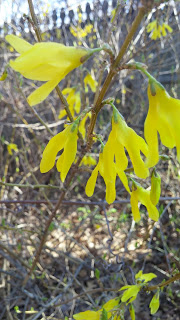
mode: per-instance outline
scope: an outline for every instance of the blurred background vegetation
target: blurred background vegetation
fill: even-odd
[[[34,277],[30,279],[25,290],[21,284],[31,265],[46,222],[63,186],[55,169],[45,174],[40,174],[39,167],[43,149],[51,137],[44,124],[39,121],[38,114],[47,126],[56,134],[62,130],[66,117],[59,117],[62,106],[55,91],[42,103],[34,108],[27,106],[26,97],[40,84],[29,80],[7,67],[9,60],[19,56],[5,40],[5,36],[12,33],[23,38],[33,44],[37,41],[30,18],[28,6],[24,1],[13,1],[1,0],[0,8],[3,18],[0,23],[0,76],[7,70],[7,78],[0,82],[0,224],[0,244],[0,319],[66,319],[71,319],[73,314],[88,309],[93,309],[114,296],[112,292],[86,293],[87,290],[102,287],[116,288],[124,284],[124,279],[131,285],[135,273],[142,268],[146,272],[155,272],[158,276],[158,282],[171,276],[180,266],[180,242],[179,235],[180,229],[179,187],[180,167],[176,159],[175,151],[161,146],[161,153],[168,155],[170,160],[159,162],[158,169],[162,178],[162,196],[158,208],[161,214],[159,222],[155,223],[147,218],[145,210],[141,205],[142,220],[136,226],[132,220],[129,198],[120,181],[117,179],[117,201],[109,207],[104,201],[105,191],[103,180],[99,177],[94,196],[90,199],[85,195],[84,188],[93,167],[81,166],[49,231],[49,235]],[[78,45],[92,48],[101,46],[105,42],[110,44],[116,56],[138,11],[139,1],[134,0],[124,1],[109,0],[88,2],[76,1],[34,1],[35,9],[44,41],[58,42],[67,45]],[[180,73],[179,69],[180,57],[180,2],[171,0],[152,10],[144,19],[123,59],[124,64],[131,59],[147,64],[149,72],[163,84],[168,92],[176,98],[180,97]],[[115,104],[129,125],[143,137],[143,125],[148,110],[147,81],[138,71],[122,70],[114,79],[106,97],[115,97]],[[88,106],[92,106],[97,96],[83,80],[89,72],[98,91],[109,70],[109,56],[104,52],[92,58],[81,67],[68,75],[60,84],[61,90],[74,87],[76,93],[80,93],[81,101],[81,110]],[[173,284],[164,290],[161,297],[161,306],[156,316],[150,316],[148,305],[150,297],[140,297],[136,304],[137,319],[180,319],[180,296],[178,284]],[[106,106],[100,111],[95,133],[100,133],[105,143],[111,128],[111,109]],[[152,40],[152,33],[147,33],[147,25],[156,20],[159,26],[166,22],[173,31]],[[94,160],[98,160],[100,145],[95,142],[91,154]],[[84,297],[68,302],[76,294],[84,293]],[[62,303],[60,307],[56,307],[52,304]],[[130,319],[127,311],[124,319]],[[148,179],[143,186],[149,187]]]

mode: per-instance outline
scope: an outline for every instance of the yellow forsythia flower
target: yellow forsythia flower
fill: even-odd
[[[155,21],[150,22],[147,26],[146,28],[148,33],[151,32],[150,36],[152,40],[155,40],[162,37],[162,36],[166,36],[166,33],[167,35],[166,29],[171,33],[173,30],[169,25],[165,23],[159,24],[158,24],[157,20],[153,20]]]
[[[107,319],[111,319],[113,317],[114,320],[120,320],[120,316],[114,315],[112,314],[115,313],[116,313],[117,306],[119,305],[119,299],[115,298],[110,300],[102,306],[104,308],[97,311],[90,311],[90,310],[73,315],[73,318],[76,320],[100,320],[102,315],[103,310],[104,309],[107,313]]]
[[[131,204],[133,217],[136,222],[137,222],[141,219],[139,210],[138,205],[139,200],[145,207],[146,207],[149,214],[149,216],[152,220],[157,221],[159,217],[159,213],[157,209],[153,203],[151,202],[150,195],[150,191],[145,189],[140,185],[137,183],[133,182],[133,191],[132,191],[130,200]]]
[[[12,151],[13,150],[16,152],[18,152],[18,149],[17,144],[11,143],[10,142],[7,146],[8,153],[11,155],[13,154]]]
[[[98,84],[96,80],[94,79],[93,78],[89,72],[84,79],[85,91],[86,92],[88,92],[88,84],[90,87],[92,92],[95,92],[96,90],[96,88]]]
[[[91,113],[90,112],[86,114],[84,118],[80,121],[79,130],[79,131],[82,135],[84,139],[85,138],[86,132],[86,122],[88,118],[91,118]]]
[[[100,173],[103,178],[106,185],[106,200],[108,204],[113,203],[116,197],[116,190],[115,186],[117,173],[119,177],[128,192],[130,193],[130,190],[128,184],[128,180],[126,176],[126,175],[122,169],[118,167],[114,161],[114,153],[112,150],[113,135],[111,133],[110,135],[102,153],[100,153],[99,157],[99,161],[97,165],[94,169],[88,181],[87,182],[85,191],[87,195],[87,196],[91,197],[93,195],[97,178],[98,172]]]
[[[97,165],[92,172],[91,176],[87,182],[85,190],[86,194],[90,197],[93,195],[97,178],[99,172],[103,178],[106,185],[106,200],[109,204],[114,202],[116,195],[116,190],[115,186],[116,178],[116,171],[113,154],[110,151],[110,144],[106,143],[102,153],[100,153],[99,157],[99,161]]]
[[[149,108],[147,116],[144,127],[144,133],[149,149],[148,155],[146,161],[147,167],[152,167],[156,165],[159,160],[158,143],[158,133],[159,133],[162,144],[169,148],[172,148],[176,146],[177,152],[177,158],[180,163],[180,100],[171,97],[162,86],[159,82],[154,81],[149,84],[148,88]]]
[[[157,171],[154,169],[151,176],[151,183],[150,198],[152,203],[156,206],[159,201],[160,196],[161,192],[161,178]]]
[[[124,171],[127,167],[128,163],[128,159],[125,153],[124,146],[128,153],[133,165],[135,173],[138,177],[142,178],[146,178],[149,174],[149,172],[142,159],[140,152],[141,152],[146,156],[148,153],[148,149],[147,145],[143,139],[135,133],[135,131],[128,126],[125,121],[121,115],[115,107],[113,107],[112,129],[111,134],[115,137],[112,140],[111,152],[114,152],[116,161],[117,167],[121,168]]]
[[[81,63],[85,61],[87,57],[91,55],[93,51],[89,49],[74,47],[68,47],[58,43],[47,42],[37,43],[33,45],[18,37],[14,35],[7,35],[5,39],[21,54],[15,61],[10,61],[10,65],[14,70],[19,72],[26,78],[33,80],[46,81],[42,86],[34,91],[28,98],[28,103],[32,106],[37,104],[43,101],[51,92],[64,77],[71,71],[81,65]]]
[[[60,150],[64,149],[63,153],[60,156],[57,161],[56,165],[57,169],[60,173],[60,176],[63,183],[69,170],[71,166],[75,159],[77,150],[77,141],[78,137],[77,134],[78,130],[78,126],[74,123],[65,128],[64,130],[52,138],[47,145],[43,153],[42,159],[40,165],[40,169],[41,173],[43,173],[47,172],[51,169],[53,168],[56,158],[57,154]]]
[[[97,162],[92,156],[88,155],[84,156],[82,160],[80,165],[83,166],[81,165],[89,166],[93,166],[97,164]]]
[[[79,114],[81,106],[81,102],[80,93],[78,90],[77,93],[75,88],[65,88],[62,92],[63,95],[67,95],[67,100],[70,112],[74,119],[74,117],[75,113]],[[59,119],[61,119],[65,116],[67,116],[65,109],[64,109],[60,111],[59,115]]]

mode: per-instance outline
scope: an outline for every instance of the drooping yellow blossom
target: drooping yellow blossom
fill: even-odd
[[[94,79],[93,78],[89,72],[84,79],[85,91],[86,92],[88,92],[88,84],[89,86],[90,87],[92,92],[95,92],[96,90],[96,88],[98,84],[96,80]]]
[[[75,88],[65,88],[62,92],[63,95],[67,95],[67,101],[71,114],[73,117],[74,118],[75,113],[78,114],[79,114],[81,106],[81,102],[80,93],[78,90],[77,92]],[[67,116],[65,109],[64,109],[60,111],[59,115],[59,119],[61,119],[65,116]]]
[[[41,173],[45,173],[52,169],[54,165],[56,158],[57,154],[60,150],[64,149],[63,153],[60,156],[57,161],[56,165],[57,169],[60,173],[60,176],[63,183],[69,170],[71,166],[75,159],[77,150],[77,141],[78,137],[77,134],[78,130],[78,126],[74,121],[74,123],[68,126],[61,132],[52,138],[47,145],[43,153],[42,159],[40,165],[40,169]]]
[[[11,143],[10,142],[7,146],[8,153],[11,155],[13,154],[12,151],[13,150],[16,152],[18,152],[18,149],[17,144]]]
[[[106,185],[106,200],[109,204],[114,202],[116,195],[116,190],[115,186],[116,178],[116,171],[113,154],[110,151],[110,144],[107,142],[104,148],[102,153],[100,153],[99,157],[99,161],[97,165],[92,172],[91,176],[87,182],[85,190],[86,194],[90,197],[93,195],[97,178],[99,172],[103,178]]]
[[[147,209],[150,218],[155,221],[158,221],[159,215],[159,213],[157,209],[150,199],[150,190],[147,190],[137,183],[133,182],[133,191],[132,191],[130,200],[131,204],[133,217],[135,221],[136,222],[137,222],[141,219],[138,204],[138,202],[141,202]]]
[[[114,152],[116,161],[117,167],[124,171],[127,167],[128,163],[128,159],[125,153],[124,146],[128,153],[133,165],[135,173],[138,177],[142,178],[146,178],[149,174],[149,172],[143,160],[142,160],[140,152],[147,156],[148,152],[148,148],[146,143],[145,143],[144,139],[137,135],[134,130],[129,127],[128,126],[125,121],[121,115],[115,107],[113,107],[112,129],[111,134],[113,135],[111,149]]]
[[[81,63],[85,61],[93,52],[92,50],[83,48],[73,47],[68,47],[58,43],[47,42],[37,43],[33,45],[30,44],[24,40],[14,35],[6,35],[6,41],[10,43],[20,55],[16,60],[10,61],[10,65],[14,70],[19,72],[26,78],[33,80],[44,81],[47,82],[34,91],[28,98],[28,103],[32,106],[37,104],[43,101],[51,92],[64,77],[71,71],[81,65]]]
[[[146,120],[145,119],[144,132],[145,138],[149,148],[148,157],[147,155],[146,163],[147,167],[152,167],[156,165],[159,160],[158,143],[158,133],[159,133],[162,144],[169,148],[172,148],[176,146],[177,152],[177,158],[180,163],[180,100],[171,97],[162,86],[161,84],[155,81],[152,82],[150,81],[148,88],[149,108]]]
[[[109,300],[107,303],[106,302],[103,306],[103,308],[97,311],[92,311],[90,310],[73,315],[73,318],[76,320],[100,320],[102,317],[102,313],[104,309],[107,313],[107,319],[111,319],[113,317],[114,320],[121,320],[120,316],[115,314],[119,313],[118,312],[117,308],[119,304],[119,299],[117,298]]]
[[[171,34],[173,30],[168,24],[164,23],[160,24],[158,24],[157,20],[155,20],[151,22],[147,25],[147,29],[146,27],[148,33],[151,32],[150,36],[152,40],[155,40],[162,37],[163,36],[165,37],[167,33],[166,30],[170,32]]]
[[[87,195],[87,196],[91,197],[93,195],[97,178],[99,172],[103,178],[106,185],[106,200],[109,204],[113,203],[116,197],[116,190],[115,186],[117,173],[119,177],[127,191],[130,193],[130,190],[128,184],[128,180],[125,173],[124,172],[121,167],[118,166],[114,161],[114,153],[112,149],[113,134],[110,134],[107,142],[104,148],[102,153],[100,153],[99,157],[99,161],[97,165],[94,169],[88,181],[87,182],[85,191]]]
[[[80,166],[84,165],[87,166],[93,166],[97,164],[97,162],[91,155],[88,155],[84,156],[81,162]]]

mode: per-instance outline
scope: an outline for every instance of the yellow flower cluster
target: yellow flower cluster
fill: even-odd
[[[17,144],[12,143],[8,143],[7,148],[9,154],[12,155],[13,154],[12,150],[15,150],[13,151],[18,152],[18,149]]]
[[[86,25],[84,29],[80,26],[74,27],[76,26],[71,27],[73,26],[70,27],[70,31],[73,36],[77,38],[84,38],[89,34],[92,32],[93,26],[92,24],[87,24],[89,25]]]
[[[60,156],[57,161],[56,165],[57,169],[60,173],[61,181],[62,179],[63,183],[69,170],[71,166],[75,159],[77,150],[77,141],[78,137],[77,134],[78,130],[78,126],[76,122],[72,123],[74,124],[69,125],[61,132],[52,138],[47,145],[43,153],[42,159],[40,165],[40,171],[43,173],[47,172],[53,168],[58,152],[64,149],[63,153]]]
[[[138,188],[135,194],[131,192],[128,185],[128,181],[125,171],[128,165],[128,159],[125,151],[125,147],[132,162],[136,175],[142,178],[146,178],[149,174],[149,171],[141,157],[141,152],[147,156],[148,152],[148,147],[144,140],[135,133],[135,131],[128,127],[125,121],[116,108],[114,107],[113,113],[112,124],[112,131],[111,131],[107,142],[99,156],[99,161],[97,165],[94,169],[87,183],[85,191],[88,196],[92,196],[94,192],[96,182],[98,173],[99,172],[103,178],[105,182],[106,186],[106,200],[109,204],[114,202],[116,195],[116,189],[115,185],[116,181],[116,176],[118,175],[124,186],[129,193],[129,194],[133,196],[133,199],[138,197],[139,201],[147,202],[147,209],[152,208],[156,211],[156,214],[149,215],[157,220],[157,210],[153,204],[149,207],[149,199],[150,195],[147,197],[142,197],[142,190],[144,190],[145,195],[147,194],[146,190]],[[138,221],[140,218],[139,210],[133,200],[134,204],[133,209],[133,214],[135,221]]]
[[[155,21],[150,22],[147,26],[146,28],[148,33],[151,32],[150,36],[152,40],[155,40],[162,37],[163,36],[164,38],[167,34],[166,30],[170,32],[171,34],[173,30],[168,24],[164,23],[160,24],[158,24],[157,20],[153,20]]]
[[[85,156],[84,156],[82,160],[80,165],[83,166],[81,165],[89,166],[93,166],[97,164],[97,162],[91,155],[87,155]]]
[[[94,79],[90,73],[89,73],[85,76],[84,80],[85,90],[85,92],[88,92],[88,86],[90,87],[92,92],[95,92],[98,84],[96,80]]]
[[[68,88],[70,87],[63,89],[62,94],[67,96],[67,100],[70,112],[74,119],[75,113],[78,114],[79,114],[81,107],[81,103],[80,92],[75,90],[77,89],[75,88]],[[61,119],[65,116],[67,115],[65,109],[64,109],[60,111],[59,115],[59,119]]]

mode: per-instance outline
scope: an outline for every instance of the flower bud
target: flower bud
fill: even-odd
[[[150,198],[152,203],[156,206],[159,201],[160,196],[161,192],[161,178],[160,176],[155,169],[154,169],[151,176],[151,185]]]

